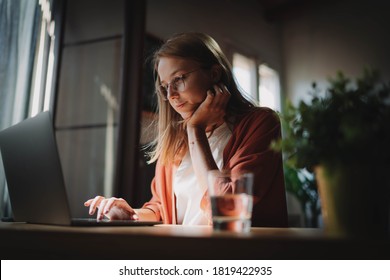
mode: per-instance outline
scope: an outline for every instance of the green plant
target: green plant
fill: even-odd
[[[284,165],[284,174],[286,190],[297,198],[300,203],[301,208],[305,221],[305,227],[318,227],[318,216],[320,215],[321,211],[319,203],[319,198],[315,179],[314,175],[303,169],[297,169],[292,167],[288,165]]]
[[[355,163],[380,164],[390,164],[390,88],[389,83],[382,82],[377,71],[365,69],[363,75],[354,82],[339,72],[335,79],[329,79],[330,85],[321,98],[321,91],[313,82],[312,97],[310,104],[301,101],[296,107],[289,103],[281,117],[283,125],[283,139],[272,144],[273,150],[283,150],[288,165],[298,168],[306,168],[310,171],[315,166],[321,163],[341,162],[347,164]]]

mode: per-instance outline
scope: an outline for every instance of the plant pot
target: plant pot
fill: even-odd
[[[389,166],[377,165],[350,165],[335,163],[327,163],[316,167],[315,171],[320,198],[323,218],[325,229],[328,234],[344,237],[376,237],[385,238],[389,236],[389,195],[390,191]]]

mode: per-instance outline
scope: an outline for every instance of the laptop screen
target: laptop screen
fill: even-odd
[[[35,223],[63,224],[64,225],[70,224],[70,213],[63,176],[62,170],[57,148],[53,127],[52,118],[49,112],[43,112],[32,118],[27,119],[15,125],[0,132],[0,146],[10,199],[15,221],[19,221]]]

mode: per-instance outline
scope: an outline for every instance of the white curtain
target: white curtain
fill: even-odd
[[[26,117],[27,108],[29,97],[32,72],[32,64],[34,60],[34,51],[36,43],[36,32],[34,32],[36,20],[35,17],[38,5],[38,0],[0,0],[0,130],[18,122]],[[9,216],[10,210],[3,166],[0,154],[0,217]]]

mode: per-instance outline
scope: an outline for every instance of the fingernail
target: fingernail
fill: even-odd
[[[137,214],[134,214],[133,217],[134,220],[138,220],[139,218]]]

